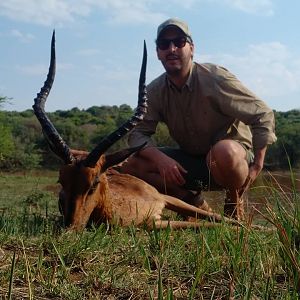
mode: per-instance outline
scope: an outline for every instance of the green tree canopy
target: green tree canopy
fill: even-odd
[[[33,113],[31,109],[20,112],[0,111],[0,151],[2,159],[2,167],[5,165],[10,168],[19,167],[41,166],[42,167],[56,167],[60,161],[52,154],[42,133],[40,125]],[[107,135],[120,126],[133,115],[133,109],[129,106],[124,104],[119,106],[93,106],[87,109],[79,109],[75,107],[70,110],[60,110],[47,114],[62,137],[71,148],[90,151]],[[287,112],[275,112],[277,142],[269,147],[266,158],[266,166],[274,168],[289,168],[289,161],[293,167],[300,167],[300,110],[292,110]],[[159,124],[154,138],[158,146],[169,146],[176,144],[169,135],[167,127],[163,124]],[[127,137],[124,137],[110,148],[109,151],[115,151],[121,148],[127,147]],[[0,105],[6,101],[7,97],[2,97],[0,101]]]

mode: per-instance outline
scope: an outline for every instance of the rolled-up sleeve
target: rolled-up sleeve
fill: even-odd
[[[223,113],[243,122],[250,127],[252,134],[252,139],[253,149],[260,149],[276,141],[275,128],[275,120],[274,113],[271,108],[269,108],[265,102],[260,99],[250,91],[232,74],[223,68],[222,75],[218,79],[215,86],[216,98],[219,108]]]

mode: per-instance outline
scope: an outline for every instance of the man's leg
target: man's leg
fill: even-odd
[[[249,169],[247,158],[247,153],[244,147],[238,142],[231,140],[222,140],[215,144],[207,156],[207,162],[212,176],[216,182],[227,190],[224,209],[224,213],[233,217],[239,220],[243,219],[244,215],[244,206],[242,196],[242,189],[248,177]]]
[[[156,188],[159,192],[173,196],[182,200],[192,205],[194,205],[207,211],[211,211],[211,209],[208,205],[204,200],[200,193],[195,194],[190,190],[186,187],[180,186],[173,184],[167,183],[161,176],[156,166],[156,164],[138,155],[134,155],[129,158],[127,162],[123,164],[120,171],[124,173],[130,174],[139,178],[145,181]],[[176,157],[171,157],[174,159]]]

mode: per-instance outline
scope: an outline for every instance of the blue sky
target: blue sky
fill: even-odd
[[[125,103],[135,108],[137,97],[137,88],[144,38],[148,48],[147,83],[164,71],[156,56],[154,40],[158,24],[170,17],[177,17],[187,21],[190,27],[196,47],[195,61],[216,63],[225,67],[235,74],[243,83],[277,111],[284,111],[300,108],[300,23],[299,18],[300,0],[175,0],[33,0],[2,0],[0,4],[0,95],[12,98],[2,109],[22,111],[30,108],[46,77],[49,61],[50,41],[52,30],[56,29],[57,75],[46,106],[46,111],[65,110],[75,107],[85,109],[95,105],[120,105]]]

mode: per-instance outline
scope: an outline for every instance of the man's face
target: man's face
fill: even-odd
[[[167,73],[171,75],[179,75],[180,73],[184,74],[189,68],[192,61],[193,54],[194,50],[194,46],[188,42],[181,48],[184,43],[180,42],[180,38],[184,40],[185,37],[181,30],[175,27],[170,27],[165,29],[161,35],[160,35],[157,47],[157,54],[158,58],[162,63]],[[164,45],[163,49],[160,49],[159,44],[160,40]],[[168,42],[171,40],[175,40],[175,42]],[[178,46],[175,45],[177,42]]]

